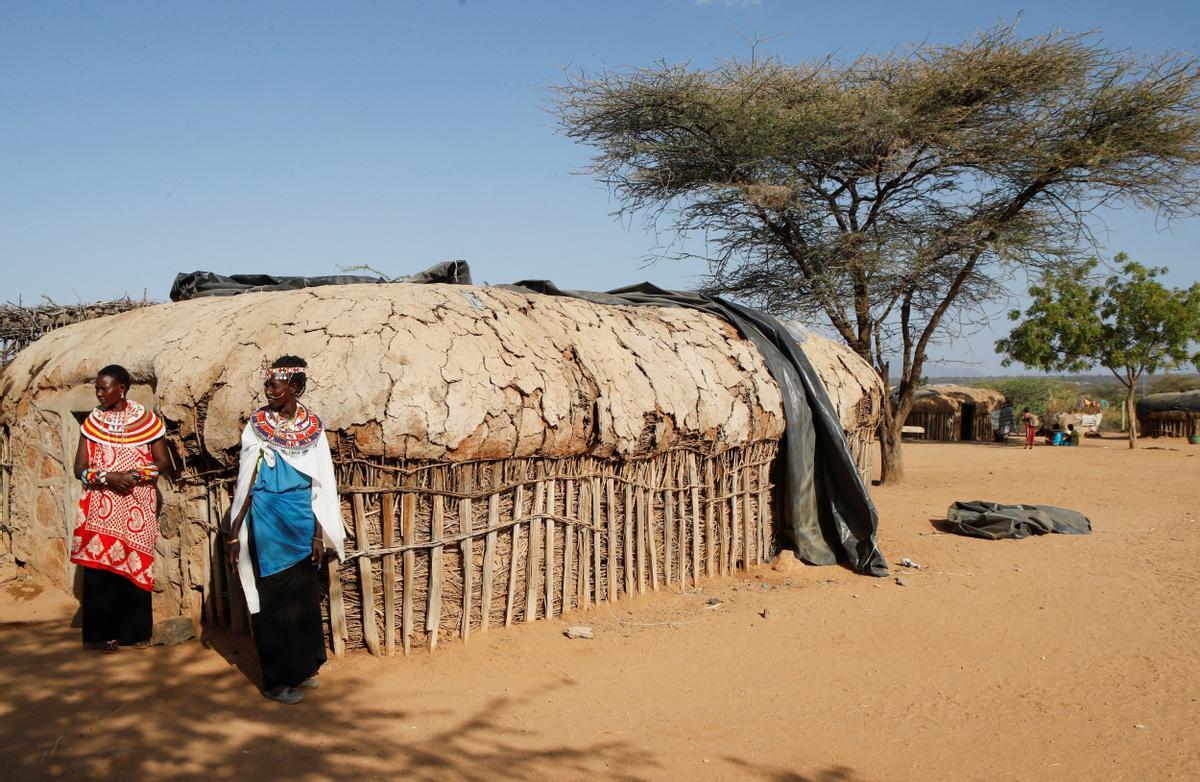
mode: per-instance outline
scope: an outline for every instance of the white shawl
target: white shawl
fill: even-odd
[[[238,479],[230,512],[231,522],[248,498],[259,454],[273,468],[276,457],[281,457],[292,467],[312,480],[312,507],[327,549],[335,550],[339,560],[344,559],[345,529],[330,450],[326,436],[322,434],[310,448],[298,453],[289,453],[271,448],[260,440],[248,422],[242,433]],[[248,541],[248,523],[244,520],[237,534],[240,545],[238,571],[249,612],[253,614],[260,612],[260,605]]]

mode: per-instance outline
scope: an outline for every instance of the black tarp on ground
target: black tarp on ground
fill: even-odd
[[[716,297],[660,289],[647,283],[601,292],[563,290],[546,280],[528,280],[497,287],[546,295],[575,297],[599,304],[681,306],[702,310],[730,322],[759,349],[782,394],[786,425],[778,456],[772,468],[772,481],[777,487],[778,545],[794,550],[807,563],[822,565],[845,562],[857,572],[875,576],[887,575],[887,564],[877,546],[878,514],[851,454],[837,415],[820,379],[795,339],[777,320],[767,314]],[[357,282],[382,283],[378,278],[351,279],[344,276],[313,278],[274,278],[263,275],[239,275],[224,277],[207,272],[179,275],[172,289],[172,300],[267,290],[281,290]],[[455,261],[437,265],[399,282],[471,284],[467,262]]]
[[[957,501],[947,510],[947,518],[954,526],[954,531],[960,534],[992,540],[1007,538],[1019,539],[1034,535],[1053,533],[1077,535],[1090,534],[1092,525],[1089,519],[1077,511],[1047,505],[1003,504],[979,500],[973,501]]]

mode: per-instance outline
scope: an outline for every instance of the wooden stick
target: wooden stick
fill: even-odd
[[[681,590],[687,587],[687,566],[689,560],[687,542],[687,530],[686,491],[680,490],[676,492],[677,502],[678,536],[678,554],[679,558],[678,579],[678,584]],[[678,487],[686,482],[686,471],[683,459],[678,459],[676,467],[677,478],[675,483]]]
[[[663,499],[664,535],[663,577],[664,585],[669,585],[673,578],[673,554],[672,549],[674,545],[674,516],[675,506],[673,486],[675,482],[674,463],[672,455],[668,453],[665,457],[664,463],[663,480],[664,488],[662,494]]]
[[[510,567],[506,598],[505,626],[511,626],[514,618],[514,610],[516,586],[519,564],[519,550],[521,538],[521,528],[519,522],[512,525],[511,542]],[[514,490],[513,510],[512,510],[514,522],[521,518],[523,512],[524,492],[524,486],[517,486]]]
[[[752,486],[751,471],[747,468],[742,471],[743,492],[742,498],[744,539],[743,556],[745,564],[748,570],[752,559],[754,564],[760,564],[757,531],[751,501]]]
[[[715,567],[716,532],[714,528],[714,504],[710,502],[704,502],[705,525],[704,540],[705,545],[706,575],[711,578],[717,574]],[[706,458],[705,463],[705,491],[706,497],[717,488],[714,482],[714,471],[713,458]]]
[[[578,587],[575,583],[575,524],[564,524],[563,561],[563,613],[569,612],[571,608],[571,597],[574,596],[576,604],[583,604],[578,598]],[[563,498],[563,516],[570,519],[575,510],[575,481],[568,480]],[[586,562],[579,570],[586,570]]]
[[[488,502],[488,525],[491,530],[485,537],[484,558],[482,569],[481,622],[481,632],[487,632],[490,625],[490,616],[493,597],[493,589],[495,558],[495,552],[497,541],[497,533],[494,529],[499,523],[499,493],[490,495]]]
[[[727,506],[724,502],[713,500],[717,506],[717,535],[720,547],[718,561],[720,575],[724,575],[729,573],[730,550],[729,539],[727,527]],[[712,488],[715,495],[720,496],[725,493],[725,467],[723,457],[715,457],[716,481]]]
[[[607,566],[607,598],[610,603],[616,599],[618,574],[617,543],[617,525],[614,482],[612,477],[607,477],[605,483],[608,527]],[[594,498],[594,503],[599,503],[599,492],[597,491]],[[599,547],[593,556],[599,557]],[[599,581],[599,569],[597,568],[596,575]],[[599,489],[599,479],[595,479]],[[595,518],[599,518],[598,512]]]
[[[593,599],[595,604],[599,605],[602,599],[601,556],[601,502],[600,498],[601,484],[598,478],[589,479],[590,488],[589,497],[591,508],[589,518],[594,527],[590,543],[591,567],[585,569],[591,580],[591,590],[585,581],[585,592],[590,593],[594,590]]]
[[[375,612],[376,605],[373,574],[370,557],[358,558],[359,584],[361,596],[362,626],[364,640],[371,654],[379,655],[381,651]],[[351,496],[351,507],[357,545],[360,551],[369,551],[369,540],[363,495],[357,494]]]
[[[638,589],[639,594],[644,594],[646,590],[646,573],[647,569],[646,554],[646,515],[645,490],[639,486],[634,493],[636,527],[635,525],[636,552]],[[644,474],[646,469],[642,468],[638,471]]]
[[[580,540],[579,573],[577,578],[571,567],[575,545],[573,524],[567,526],[564,560],[563,595],[563,612],[569,610],[568,595],[574,593],[577,607],[588,610],[590,602],[590,542],[591,536],[586,529],[580,531]],[[590,481],[584,480],[579,483],[578,514],[581,521],[591,523]],[[566,516],[571,516],[574,481],[568,481]]]
[[[767,465],[759,465],[758,470],[758,487],[757,502],[759,533],[760,561],[766,561],[771,557],[769,537],[769,517],[767,503],[766,487],[769,480],[769,471]]]
[[[338,571],[338,560],[331,559],[328,566],[329,608],[333,651],[334,655],[339,657],[344,655],[346,649],[345,642],[348,635],[346,623],[345,606],[340,578]]]
[[[650,585],[654,591],[658,591],[659,579],[659,569],[656,526],[654,515],[654,498],[657,491],[653,488],[646,488],[641,491],[643,504],[647,547],[649,559]],[[657,466],[651,461],[648,467],[649,476],[647,482],[650,487],[656,487],[659,482],[659,472]]]
[[[553,618],[555,611],[554,604],[555,582],[555,544],[556,524],[548,518],[545,522],[545,618]],[[556,513],[556,491],[557,481],[552,478],[548,481],[547,492],[547,512],[552,515]]]
[[[394,656],[396,651],[396,556],[392,554],[384,554],[381,561],[384,610],[385,649],[388,656]],[[395,507],[396,495],[386,494],[380,497],[381,540],[384,547],[395,546]]]
[[[440,622],[442,591],[443,546],[435,545],[430,551],[429,585],[425,629],[430,635],[430,652],[434,651],[437,647]],[[432,499],[431,540],[435,543],[441,542],[444,531],[444,496],[434,493]],[[430,476],[435,490],[443,488],[444,470],[434,470]]]
[[[414,623],[413,597],[415,570],[415,551],[409,550],[402,555],[403,564],[402,571],[402,600],[401,633],[404,653],[407,657],[411,652],[411,641]],[[414,494],[404,494],[401,503],[401,529],[402,539],[405,545],[412,545],[415,541],[415,534],[418,496]]]
[[[470,638],[474,571],[473,552],[474,537],[469,534],[473,528],[473,515],[472,500],[468,498],[459,500],[459,513],[460,531],[469,535],[460,542],[463,573],[463,581],[462,614],[460,626],[460,635],[465,643]],[[465,465],[460,468],[460,487],[465,492],[469,490],[475,482],[472,477],[475,467]]]
[[[730,557],[729,573],[735,572],[739,554],[740,540],[739,532],[740,520],[738,509],[738,479],[737,460],[736,456],[731,456],[729,460],[729,466],[727,473],[729,487]]]
[[[700,529],[700,518],[697,458],[695,454],[688,453],[688,482],[690,486],[691,530],[691,569],[693,585],[698,584],[700,575],[700,548],[701,544]]]
[[[633,591],[634,577],[634,529],[633,496],[632,486],[626,482],[624,489],[624,551],[625,573],[625,596],[631,595]]]
[[[530,521],[529,543],[528,550],[526,576],[526,593],[525,622],[533,622],[537,618],[538,589],[539,577],[543,574],[539,573],[539,553],[538,549],[541,535],[541,520],[537,517],[543,512],[545,492],[544,482],[540,480],[535,486],[533,516]]]

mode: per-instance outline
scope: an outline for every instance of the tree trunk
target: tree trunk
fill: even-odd
[[[878,434],[880,441],[881,465],[880,484],[899,484],[903,479],[904,474],[901,442],[901,431],[905,418],[897,416],[889,401],[885,400],[883,407],[883,414],[879,424]]]
[[[1130,449],[1136,448],[1137,434],[1137,424],[1135,400],[1136,388],[1135,383],[1131,383],[1127,389],[1127,395],[1125,403],[1125,413],[1128,423],[1128,440]]]

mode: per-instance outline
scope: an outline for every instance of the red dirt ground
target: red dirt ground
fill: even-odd
[[[0,776],[9,780],[64,778],[161,779],[746,779],[819,782],[881,780],[1127,780],[1200,779],[1200,625],[1196,606],[1200,591],[1200,447],[1149,439],[1134,453],[1112,438],[1069,448],[936,444],[906,445],[907,483],[872,489],[882,517],[880,544],[890,563],[909,556],[921,570],[895,569],[905,580],[863,578],[838,567],[769,570],[707,583],[699,592],[662,591],[618,607],[491,633],[406,660],[355,654],[329,664],[305,704],[287,708],[262,699],[252,684],[254,654],[243,637],[207,633],[205,642],[104,656],[80,649],[72,599],[25,580],[0,587]],[[955,498],[1055,503],[1087,512],[1095,534],[990,542],[941,532],[937,523]],[[568,640],[561,634],[568,623],[593,626],[596,640]]]

